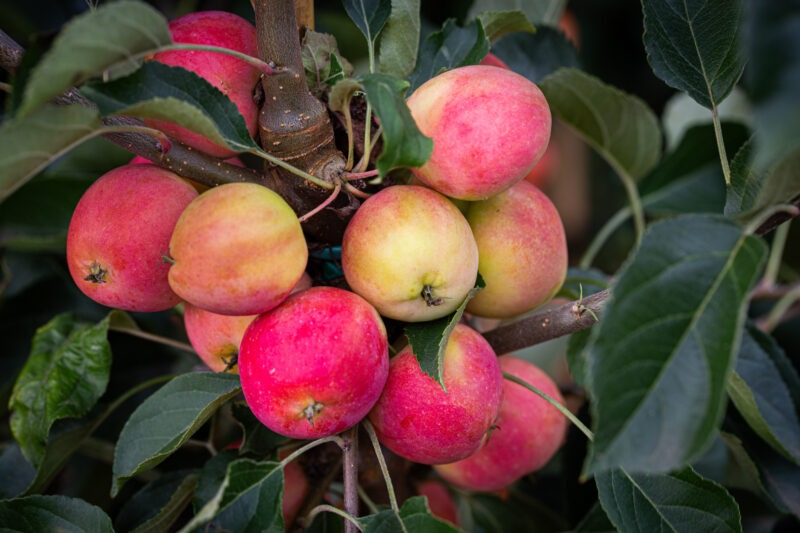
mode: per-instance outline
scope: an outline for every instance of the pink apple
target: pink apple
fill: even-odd
[[[478,251],[468,223],[455,205],[436,191],[421,186],[399,185],[385,188],[365,201],[349,222],[342,242],[342,265],[345,277],[352,290],[370,302],[383,316],[409,322],[433,320],[451,313],[458,307],[475,284],[478,268]]]
[[[258,69],[237,58],[216,52],[190,50],[160,51],[152,59],[168,65],[182,67],[199,75],[226,95],[235,104],[243,118],[251,135],[255,134],[258,117],[258,108],[252,96],[261,74]],[[235,14],[221,11],[201,11],[185,15],[170,22],[169,27],[173,40],[178,43],[219,46],[258,58],[256,31],[251,23]],[[149,119],[147,123],[163,131],[169,136],[203,152],[222,158],[232,156],[236,152],[215,144],[201,136],[176,125]]]
[[[171,289],[168,282],[169,263],[165,259],[169,249],[169,241],[177,220],[183,211],[197,196],[197,192],[181,178],[169,171],[153,165],[124,165],[108,172],[87,189],[75,209],[69,226],[66,247],[67,262],[71,276],[81,291],[96,302],[118,309],[147,312],[166,310],[178,304],[180,299]]]
[[[289,206],[278,194],[263,186],[251,183],[230,183],[213,188],[198,196],[186,209],[178,221],[169,244],[169,252],[173,262],[169,272],[169,283],[173,290],[186,301],[211,312],[226,315],[250,315],[262,313],[276,306],[288,296],[303,274],[307,263],[308,251],[302,229],[296,215]]]
[[[567,246],[564,228],[558,212],[548,197],[536,187],[526,181],[520,181],[509,189],[486,200],[471,203],[466,214],[479,249],[479,270],[487,286],[467,303],[467,312],[483,317],[506,318],[515,316],[536,308],[551,299],[563,284],[568,267]]]
[[[543,467],[563,444],[567,423],[566,418],[555,408],[539,396],[518,384],[505,380],[503,387],[503,397],[498,420],[485,444],[474,454],[460,461],[433,466],[437,473],[447,481],[461,488],[476,491],[496,491],[508,486],[522,477]],[[535,365],[523,359],[504,354],[499,359],[502,370],[527,382],[563,404],[563,399],[553,380]]]
[[[244,396],[255,416],[272,431],[291,438],[310,439],[336,434],[348,429],[364,418],[377,400],[386,381],[389,365],[387,333],[380,317],[375,309],[355,293],[336,288],[319,286],[307,289],[291,296],[277,308],[258,317],[248,328],[240,345],[239,370]]]
[[[448,521],[455,525],[459,525],[457,506],[454,498],[450,491],[444,484],[436,480],[430,479],[417,484],[417,493],[427,498],[429,508],[432,514],[438,518]]]
[[[494,54],[489,52],[480,63],[482,65],[494,66],[503,68],[510,69],[507,64]]]
[[[448,463],[465,458],[477,450],[497,416],[502,393],[502,376],[495,352],[481,335],[464,324],[458,324],[453,331],[446,346],[443,364],[443,374],[446,391],[432,378],[421,370],[418,360],[409,345],[392,358],[387,382],[382,394],[369,416],[381,443],[397,454],[411,461],[426,464]]]
[[[551,129],[551,115],[548,103],[539,88],[526,78],[505,68],[486,65],[471,65],[450,70],[436,76],[419,87],[408,99],[407,104],[421,132],[433,139],[434,147],[430,159],[420,167],[412,170],[422,182],[447,196],[467,200],[485,199],[502,191],[524,178],[542,156],[549,141]]]

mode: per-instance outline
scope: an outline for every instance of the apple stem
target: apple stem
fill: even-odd
[[[348,180],[352,180],[370,178],[375,177],[379,175],[379,171],[376,169],[363,172],[345,172],[343,175],[343,179]]]
[[[434,298],[433,293],[433,288],[429,285],[425,285],[422,290],[421,293],[422,298],[424,299],[428,307],[432,307],[440,305],[444,302],[443,298]]]
[[[323,202],[313,209],[298,219],[300,223],[306,222],[309,219],[329,205],[334,201],[340,192],[342,188],[341,183],[336,183],[333,191]]]
[[[304,527],[309,527],[318,514],[322,512],[330,512],[340,516],[346,520],[345,527],[349,525],[360,531],[364,531],[361,525],[357,520],[357,519],[346,512],[338,508],[328,504],[322,504],[313,508],[304,519]]]

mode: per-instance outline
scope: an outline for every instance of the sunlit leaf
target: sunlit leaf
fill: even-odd
[[[392,0],[391,14],[381,35],[379,51],[379,71],[400,78],[406,78],[411,72],[416,64],[421,26],[420,13],[420,0]]]
[[[481,13],[478,17],[484,28],[487,37],[492,43],[508,35],[519,32],[531,33],[535,33],[536,29],[522,11],[492,11],[490,12]]]

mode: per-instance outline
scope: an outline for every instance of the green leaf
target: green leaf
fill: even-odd
[[[444,24],[441,30],[428,35],[421,45],[417,63],[409,78],[410,87],[409,94],[415,90],[423,83],[445,70],[467,65],[478,64],[490,50],[490,43],[479,20],[475,20],[462,28],[457,26],[454,19],[448,19]]]
[[[653,225],[646,231],[639,249],[620,273],[600,322],[594,327],[589,350],[589,375],[595,436],[584,469],[585,475],[622,467],[632,472],[665,472],[682,467],[704,451],[715,434],[723,413],[726,399],[725,388],[738,348],[749,292],[758,278],[767,251],[762,239],[744,234],[740,226],[725,217],[710,215],[683,215]]]
[[[274,452],[280,446],[286,444],[289,440],[288,438],[272,431],[257,419],[245,402],[234,402],[232,405],[232,414],[243,430],[244,435],[239,450],[240,454],[250,454],[262,457]]]
[[[374,43],[390,16],[392,11],[392,0],[343,0],[344,7],[348,15],[364,35],[369,43]]]
[[[688,467],[679,471],[667,474],[633,474],[620,470],[605,472],[596,477],[599,499],[611,522],[621,531],[721,531],[742,532],[741,517],[737,503],[724,487],[702,477]]]
[[[392,532],[403,533],[407,532],[454,533],[460,531],[451,524],[435,517],[431,512],[425,496],[414,496],[405,500],[398,515],[391,509],[384,510],[378,513],[365,516],[358,519],[359,523],[363,525],[363,533],[387,533]]]
[[[392,0],[391,14],[381,35],[379,50],[379,71],[402,79],[406,79],[416,65],[421,25],[420,14],[420,0]]]
[[[487,37],[492,43],[508,35],[519,32],[535,33],[536,29],[522,11],[516,10],[512,11],[494,11],[481,13],[478,17],[485,31]]]
[[[751,139],[739,149],[730,163],[731,175],[731,185],[727,189],[724,214],[728,216],[734,216],[753,208],[764,181],[764,175],[758,172],[750,165],[755,149],[755,143]]]
[[[0,500],[9,499],[16,497],[24,493],[36,475],[36,470],[25,458],[19,446],[14,443],[9,443],[0,453]]]
[[[163,532],[170,531],[171,526],[176,522],[180,515],[191,502],[194,491],[198,481],[199,474],[193,470],[180,470],[166,473],[145,486],[124,503],[115,520],[115,528],[119,531],[129,531],[138,533],[149,532]]]
[[[18,117],[4,121],[0,126],[0,167],[4,169],[0,177],[0,203],[48,165],[77,145],[97,134],[103,125],[97,111],[81,105],[69,105],[67,106],[47,106],[25,117]]]
[[[121,431],[115,452],[113,470],[112,495],[116,495],[126,480],[157,465],[175,451],[211,417],[221,405],[240,392],[239,376],[225,373],[198,372],[178,376],[143,401],[132,414]]]
[[[559,22],[567,2],[566,0],[475,0],[472,4],[467,16],[467,20],[477,17],[482,13],[493,11],[521,11],[534,24],[546,24],[552,26],[557,26]]]
[[[792,152],[788,153],[783,159],[768,172],[759,190],[753,207],[753,211],[758,211],[766,207],[787,202],[800,194],[800,147]],[[754,165],[756,173],[758,167]]]
[[[567,347],[567,358],[570,374],[578,385],[583,387],[587,387],[589,381],[588,374],[588,353],[586,349],[589,344],[591,333],[591,329],[585,329],[572,334],[570,336]]]
[[[302,50],[302,61],[304,68],[308,87],[314,92],[321,93],[329,86],[352,73],[353,67],[346,61],[338,56],[339,52],[336,38],[332,35],[307,29],[303,35]]]
[[[508,65],[510,69],[522,75],[537,84],[547,76],[561,68],[573,67],[577,68],[579,64],[577,52],[574,46],[563,33],[551,27],[545,26],[538,26],[536,33],[516,33],[503,38],[495,43],[492,48],[492,53]]]
[[[739,354],[735,367],[728,384],[728,391],[731,399],[739,412],[755,432],[775,449],[794,462],[800,464],[800,420],[793,404],[789,390],[792,385],[797,385],[799,379],[795,371],[793,378],[790,382],[784,381],[779,368],[773,361],[780,359],[784,361],[781,367],[793,370],[781,348],[774,339],[753,325],[749,324],[745,329]]]
[[[110,518],[98,507],[90,504],[83,500],[59,495],[45,496],[38,495],[8,500],[0,500],[0,522],[4,531],[13,531],[23,533],[41,533],[47,531],[57,531],[81,533],[90,532],[95,533],[114,532]]]
[[[392,169],[400,167],[418,167],[428,160],[433,150],[433,141],[420,132],[410,112],[403,96],[408,86],[407,82],[385,74],[375,73],[366,76],[361,80],[368,100],[381,122],[383,145],[382,151],[375,164],[383,177]]]
[[[31,353],[14,386],[9,406],[13,412],[10,421],[11,429],[26,457],[37,467],[42,463],[50,427],[57,420],[82,416],[88,412],[104,392],[108,383],[111,361],[111,351],[107,341],[108,317],[95,325],[78,324],[69,314],[61,314],[37,331],[32,343]]]
[[[576,527],[572,530],[572,533],[615,533],[617,530],[610,521],[607,515],[600,504],[597,501]]]
[[[134,65],[136,61],[133,57],[173,42],[166,21],[158,11],[143,2],[122,0],[86,12],[70,21],[55,40],[52,47],[43,57],[33,70],[28,81],[19,114],[24,115],[30,113],[71,87],[81,84],[120,64]]]
[[[742,74],[745,64],[739,41],[742,28],[743,4],[741,0],[713,0],[702,2],[695,2],[688,0],[642,0],[644,19],[644,41],[649,63],[655,74],[672,87],[687,93],[700,104],[710,109],[720,103],[731,91]]]
[[[181,67],[173,67],[151,60],[128,76],[106,83],[92,83],[83,89],[84,94],[96,103],[103,115],[115,114],[162,120],[177,124],[202,135],[217,144],[227,146],[234,150],[242,152],[256,147],[243,118],[234,103],[218,89],[196,74]]]
[[[660,158],[662,141],[662,135],[657,118],[650,108],[639,98],[621,91],[580,70],[564,67],[540,81],[540,86],[554,115],[576,131],[619,172],[623,172],[635,179],[641,178],[656,165]]]
[[[420,365],[421,369],[432,378],[436,380],[446,392],[443,375],[443,360],[446,348],[450,335],[455,327],[460,321],[469,300],[480,290],[485,287],[485,282],[479,273],[475,286],[468,294],[462,303],[452,314],[432,321],[417,323],[409,323],[405,325],[404,332]]]
[[[281,510],[283,497],[284,478],[282,469],[277,468],[279,463],[271,461],[260,462],[245,458],[232,461],[227,464],[224,477],[212,498],[199,510],[195,516],[181,531],[186,532],[213,521],[211,530],[244,531],[262,531],[279,533],[284,531],[284,524]]]

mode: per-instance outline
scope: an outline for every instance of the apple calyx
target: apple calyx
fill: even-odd
[[[85,281],[89,281],[93,283],[106,283],[105,277],[109,270],[103,268],[99,263],[93,262],[90,267],[90,274],[83,278]]]
[[[223,372],[227,372],[236,367],[238,363],[238,359],[239,351],[235,349],[231,353],[229,358],[221,357],[221,360],[225,363],[225,367]]]
[[[421,296],[425,301],[428,307],[432,307],[441,305],[444,301],[444,299],[440,297],[436,299],[433,294],[433,287],[430,285],[424,285],[424,286],[421,292]]]
[[[302,413],[312,427],[314,425],[313,418],[321,412],[324,407],[324,404],[315,401],[314,403],[306,406],[302,411]]]

